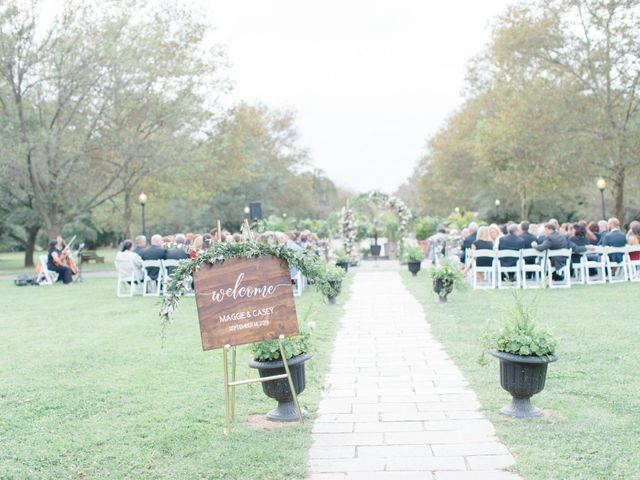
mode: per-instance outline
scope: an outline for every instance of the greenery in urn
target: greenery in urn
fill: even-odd
[[[500,327],[496,329],[491,329],[490,323],[482,337],[483,350],[479,360],[481,364],[487,364],[485,354],[487,350],[493,350],[523,356],[549,357],[555,354],[556,346],[556,341],[548,330],[538,325],[536,318],[540,300],[543,291],[541,288],[529,303],[525,303],[525,293],[515,289],[511,289],[514,300],[512,307],[508,310]]]
[[[340,263],[344,262],[347,263],[351,260],[349,256],[345,251],[341,249],[338,249],[334,251],[334,259],[335,263]]]
[[[328,298],[335,298],[340,294],[343,280],[345,276],[345,270],[332,264],[326,264],[321,274],[322,281],[318,287],[321,293]]]
[[[449,294],[455,289],[462,290],[468,287],[464,277],[458,266],[444,260],[440,265],[431,267],[430,272],[433,282],[434,292],[438,294],[440,300],[444,302]]]
[[[311,337],[312,332],[315,327],[315,323],[311,322],[305,323],[304,320],[302,325],[299,329],[299,335],[290,337],[286,337],[283,341],[283,346],[287,360],[310,351]],[[262,362],[276,361],[281,360],[281,356],[278,339],[268,340],[252,344],[250,348],[253,355],[254,360]]]
[[[422,262],[425,258],[425,254],[420,246],[410,246],[405,248],[403,259],[406,262]]]

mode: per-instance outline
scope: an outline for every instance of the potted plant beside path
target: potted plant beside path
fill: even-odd
[[[374,242],[370,247],[371,255],[374,257],[379,257],[381,252],[381,245],[378,245],[378,240],[380,233],[380,231],[377,226],[374,225],[372,229],[372,235]]]
[[[432,266],[430,272],[433,284],[433,290],[438,296],[439,301],[442,303],[446,303],[449,294],[453,291],[454,287],[460,290],[465,288],[466,286],[465,280],[459,268],[451,263],[446,261],[437,266]]]
[[[404,254],[404,261],[407,261],[408,269],[412,274],[414,278],[421,269],[421,263],[425,257],[423,250],[420,246],[411,246],[406,248]]]
[[[299,395],[305,388],[306,384],[305,363],[312,356],[309,352],[310,335],[313,324],[311,322],[301,327],[299,336],[284,338],[283,345],[295,391]],[[262,382],[263,392],[269,397],[275,399],[278,403],[277,407],[265,415],[270,421],[291,422],[298,420],[298,413],[288,381],[288,378]],[[258,370],[260,377],[267,377],[286,373],[277,340],[268,340],[251,345],[254,359],[248,363],[250,367]]]
[[[557,360],[555,353],[556,343],[551,334],[545,329],[538,326],[535,319],[539,298],[539,293],[527,306],[524,301],[523,294],[514,289],[513,293],[515,300],[514,305],[506,318],[503,326],[497,331],[485,334],[485,344],[489,349],[489,353],[500,360],[500,382],[502,387],[512,395],[512,402],[501,409],[501,414],[521,418],[542,416],[543,412],[531,404],[530,398],[544,389],[548,364]]]
[[[327,299],[327,303],[332,305],[336,303],[336,297],[341,293],[342,283],[346,271],[339,267],[333,265],[327,264],[322,275],[323,281],[319,288]]]
[[[348,256],[344,250],[336,250],[334,253],[336,267],[337,266],[342,269],[346,272],[348,271],[350,260],[349,256]]]

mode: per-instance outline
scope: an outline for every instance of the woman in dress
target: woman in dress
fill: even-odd
[[[115,261],[117,267],[125,277],[129,277],[133,274],[134,283],[141,282],[144,277],[144,273],[142,259],[133,249],[133,242],[128,239],[122,243],[121,251],[116,254]]]
[[[628,238],[628,246],[640,245],[640,221],[632,221],[629,227]],[[640,252],[636,251],[637,252],[630,252],[629,257],[631,261],[636,261],[640,260]]]
[[[495,246],[491,248],[497,248],[499,240],[499,238],[503,236],[502,232],[500,228],[497,224],[491,224],[488,228],[489,238],[493,243],[494,245]]]

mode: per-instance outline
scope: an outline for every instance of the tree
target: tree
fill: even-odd
[[[640,36],[640,2],[635,0],[542,0],[517,5],[510,8],[498,23],[494,40],[497,51],[503,55],[503,62],[524,64],[537,74],[566,87],[570,82],[573,87],[558,90],[567,93],[564,106],[567,112],[580,110],[582,120],[573,126],[590,145],[591,155],[583,157],[591,175],[606,175],[612,185],[613,213],[621,219],[625,217],[625,183],[628,175],[640,166],[640,151],[637,143],[640,94],[640,45],[637,40]],[[576,97],[582,97],[583,101],[576,105]]]
[[[14,0],[0,6],[0,114],[4,121],[0,156],[3,166],[14,165],[25,173],[27,192],[50,237],[60,233],[63,225],[79,214],[87,213],[122,194],[126,226],[131,224],[131,194],[150,169],[150,164],[168,156],[168,152],[185,151],[175,146],[178,141],[195,136],[207,123],[203,116],[211,102],[206,101],[222,92],[216,71],[221,62],[220,52],[204,52],[202,46],[207,28],[187,10],[172,4],[153,8],[140,1],[114,2],[85,6],[68,1],[44,32],[37,2],[28,4]]]

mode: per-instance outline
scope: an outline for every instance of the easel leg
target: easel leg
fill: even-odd
[[[232,352],[232,364],[231,381],[234,382],[236,381],[236,357],[237,359],[236,352],[236,348],[234,345]],[[235,384],[231,388],[231,418],[233,419],[235,415]]]
[[[224,430],[224,434],[229,437],[231,433],[231,411],[229,389],[228,360],[228,352],[230,348],[230,345],[225,345],[223,352],[223,363],[225,391],[226,423],[226,427]]]
[[[302,412],[294,386],[291,375],[288,363],[286,359],[285,352],[283,344],[284,335],[280,335],[278,339],[281,356],[283,363],[286,372],[289,385],[298,412],[300,423],[303,423],[303,417]]]

